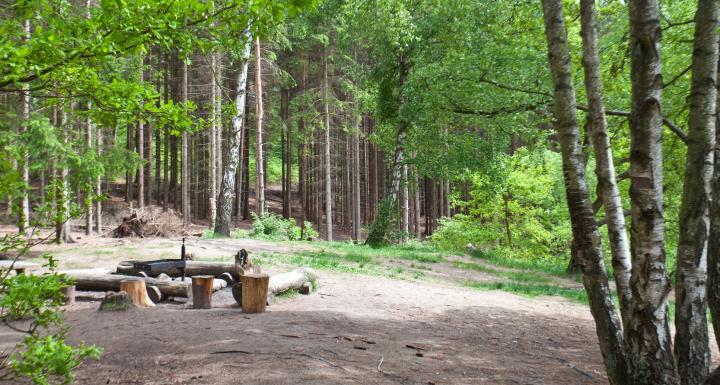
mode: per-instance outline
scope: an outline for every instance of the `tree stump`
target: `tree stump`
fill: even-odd
[[[117,293],[109,291],[111,292],[107,292],[99,307],[99,311],[115,311],[126,310],[133,305],[132,301],[126,292],[122,291]]]
[[[248,274],[240,277],[242,288],[242,302],[241,304],[243,313],[261,313],[265,311],[268,291],[269,277],[267,274]]]
[[[193,308],[198,309],[208,309],[212,307],[212,297],[214,277],[210,275],[204,275],[200,276],[196,276],[192,277]]]
[[[144,280],[140,279],[136,279],[134,280],[124,280],[120,282],[120,290],[126,292],[130,298],[133,304],[139,307],[151,307],[156,305],[152,301],[147,294],[146,286]]]

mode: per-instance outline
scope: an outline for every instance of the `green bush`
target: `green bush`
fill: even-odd
[[[256,238],[275,240],[310,240],[318,237],[318,233],[313,229],[312,225],[309,221],[305,221],[302,228],[296,225],[294,219],[285,219],[273,213],[266,213],[262,216],[259,216],[255,213],[251,213],[253,220],[253,228],[250,234],[251,237]]]
[[[0,275],[0,308],[4,309],[0,315],[0,322],[25,335],[15,352],[8,357],[0,361],[0,378],[11,381],[27,378],[37,385],[47,385],[57,383],[67,384],[72,383],[74,370],[86,359],[100,357],[101,349],[94,346],[79,345],[75,346],[67,344],[65,340],[68,329],[64,324],[63,313],[59,307],[64,303],[61,289],[71,284],[66,276],[54,272],[55,263],[51,256],[46,256],[48,262],[45,266],[51,271],[42,275],[24,275],[9,276],[5,274]],[[15,240],[10,240],[7,236],[0,240],[0,248],[14,248]],[[27,247],[23,247],[21,254],[27,254]]]

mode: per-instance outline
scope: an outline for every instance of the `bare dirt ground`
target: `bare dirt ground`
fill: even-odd
[[[456,269],[448,263],[435,264],[427,276],[414,281],[319,271],[319,289],[311,295],[282,298],[263,314],[243,314],[227,289],[214,294],[212,310],[194,310],[186,303],[163,303],[154,308],[115,312],[97,312],[98,300],[85,299],[66,309],[71,341],[95,344],[104,348],[102,360],[86,362],[77,372],[76,384],[296,384],[387,383],[432,384],[607,384],[590,313],[586,307],[557,298],[529,299],[502,292],[473,290],[458,285],[458,279],[484,280],[483,273]],[[75,244],[63,246],[43,245],[37,250],[52,252],[59,260],[61,269],[93,268],[111,271],[119,260],[177,257],[180,239],[114,239],[86,237]],[[314,249],[313,244],[279,243],[254,240],[209,240],[194,238],[188,240],[188,251],[210,259],[229,257],[240,247],[257,253],[286,253],[303,248]],[[0,329],[0,351],[15,344],[16,336]],[[275,265],[263,269],[270,273],[289,270],[290,266]]]
[[[499,292],[482,292],[435,284],[321,272],[318,291],[308,296],[285,298],[269,307],[267,313],[254,315],[243,314],[227,292],[216,293],[212,310],[192,310],[186,305],[164,304],[155,308],[116,313],[97,312],[97,302],[81,302],[67,310],[68,323],[73,327],[71,341],[97,344],[105,348],[101,361],[87,363],[77,373],[76,384],[296,384],[380,383],[437,384],[606,384],[590,314],[586,308],[555,299],[530,300]]]

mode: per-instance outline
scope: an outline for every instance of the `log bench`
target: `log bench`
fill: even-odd
[[[10,270],[14,270],[18,275],[23,274],[27,272],[41,268],[40,264],[30,262],[18,261],[13,262],[12,260],[0,260],[0,272]]]

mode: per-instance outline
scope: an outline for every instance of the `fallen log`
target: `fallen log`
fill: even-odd
[[[157,287],[163,295],[175,297],[190,297],[191,287],[190,280],[183,281],[169,281],[150,278],[130,277],[123,275],[115,275],[111,274],[97,275],[73,273],[67,275],[75,282],[76,290],[81,291],[119,291],[121,281],[131,279],[143,280],[146,285]]]
[[[231,262],[214,262],[192,261],[187,260],[185,271],[187,277],[191,277],[199,275],[211,275],[217,277],[227,273],[236,281],[239,280],[241,273],[236,267],[235,263]],[[118,264],[116,270],[117,274],[130,275],[137,275],[139,271],[133,267],[133,261],[123,261]],[[179,277],[183,274],[176,268],[167,268],[152,273],[156,276],[160,274],[164,274],[171,277]]]
[[[311,269],[305,268],[300,268],[292,271],[271,276],[269,280],[268,292],[274,294],[280,294],[292,289],[300,290],[304,285],[316,279],[317,275]]]

